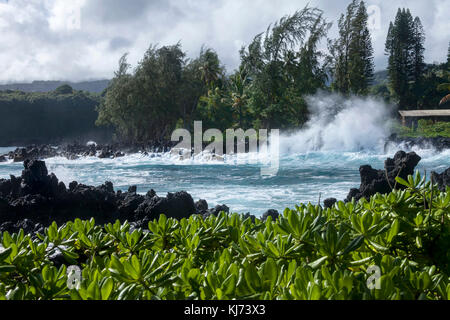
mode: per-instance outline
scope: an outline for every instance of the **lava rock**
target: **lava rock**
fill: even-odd
[[[147,196],[145,197],[150,199],[156,196],[156,194],[155,190],[152,189],[148,191],[146,195]]]
[[[123,201],[121,201],[118,207],[119,213],[120,211],[121,216],[127,217],[127,219],[130,219],[141,204],[145,201],[145,197],[140,195],[138,195],[135,193],[128,193],[125,197]]]
[[[335,198],[329,198],[324,200],[324,208],[329,209],[327,208],[331,208],[337,203],[337,199]],[[357,189],[353,189],[356,190],[358,192],[360,191]]]
[[[395,133],[387,139],[385,146],[386,151],[390,145],[399,145],[401,144],[410,149],[414,147],[417,147],[421,149],[429,149],[431,148],[440,151],[450,148],[450,138],[446,137],[408,137],[402,138],[404,137],[399,137]]]
[[[432,172],[432,176],[433,182],[438,184],[439,189],[443,192],[447,191],[446,190],[446,187],[450,187],[450,168],[447,169],[447,170],[440,174],[436,173],[437,172]]]
[[[395,155],[393,159],[389,158],[385,161],[385,170],[374,170],[370,165],[361,166],[360,169],[361,185],[359,189],[351,189],[346,199],[346,202],[350,202],[353,198],[357,201],[363,197],[367,199],[378,193],[383,194],[390,193],[394,187],[401,189],[405,187],[396,183],[396,176],[400,177],[406,180],[409,175],[413,175],[416,166],[421,161],[421,157],[416,154],[415,152],[407,153],[403,151],[398,151]]]
[[[200,200],[195,203],[196,213],[199,214],[204,215],[208,210],[208,204],[206,200]]]
[[[132,193],[136,194],[137,192],[137,186],[130,186],[128,190],[128,193]]]
[[[187,218],[196,213],[195,205],[191,195],[184,191],[175,193],[169,193],[166,198],[162,198],[155,196],[151,198],[147,198],[144,202],[140,204],[136,211],[136,221],[144,216],[150,219],[156,219],[161,214],[163,214],[170,218],[180,219]]]
[[[216,207],[207,211],[203,216],[205,219],[212,215],[217,216],[222,212],[224,212],[228,214],[230,211],[229,207],[225,205],[217,205]]]
[[[111,152],[108,150],[102,150],[98,156],[98,158],[103,159],[107,158],[111,158],[112,156]]]
[[[244,220],[249,219],[253,222],[251,223],[255,223],[256,221],[256,216],[249,214],[251,213],[247,213],[243,215],[243,218]]]
[[[115,192],[113,184],[109,182],[97,187],[90,186],[81,184],[75,181],[69,184],[69,189],[53,174],[49,174],[44,161],[25,159],[21,177],[10,176],[10,180],[0,179],[0,231],[16,231],[21,228],[27,231],[40,230],[54,221],[60,225],[77,218],[82,219],[89,219],[94,218],[97,224],[114,223],[116,220],[134,222],[137,226],[146,227],[151,219],[157,219],[160,214],[165,214],[168,218],[183,219],[197,213],[197,209],[191,196],[186,192],[169,193],[165,199],[157,196],[155,191],[151,190],[144,196],[137,194],[137,187],[132,185],[127,192]]]
[[[275,221],[280,215],[278,211],[273,209],[271,209],[267,211],[262,215],[262,221],[266,221],[269,216],[272,217],[272,221]]]

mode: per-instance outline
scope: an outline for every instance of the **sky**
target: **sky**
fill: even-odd
[[[129,53],[129,61],[134,67],[151,44],[170,45],[180,41],[189,59],[198,56],[202,45],[214,48],[230,73],[239,65],[239,49],[244,45],[249,44],[255,35],[266,30],[268,25],[308,5],[323,9],[325,18],[334,24],[328,36],[333,39],[337,34],[337,19],[345,10],[350,0],[170,0],[0,0],[0,83],[29,82],[36,80],[64,80],[79,81],[111,78],[117,68],[119,58],[125,53]],[[369,11],[375,58],[376,70],[386,68],[387,58],[384,54],[384,45],[389,24],[395,17],[398,8],[409,7],[412,14],[421,18],[426,34],[426,63],[445,61],[450,37],[450,0],[366,0]]]

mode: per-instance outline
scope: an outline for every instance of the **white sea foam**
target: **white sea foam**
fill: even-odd
[[[336,94],[329,94],[324,92],[308,97],[307,102],[311,115],[310,119],[302,130],[290,135],[285,135],[281,137],[281,145],[282,153],[302,153],[314,151],[338,151],[342,152],[349,151],[372,150],[379,150],[389,133],[389,107],[383,102],[373,98],[365,98],[353,97],[348,99]]]
[[[322,93],[307,99],[313,116],[304,129],[290,135],[280,136],[280,172],[275,176],[263,177],[259,174],[261,165],[270,161],[270,154],[252,153],[215,157],[209,151],[193,156],[186,151],[175,150],[167,153],[131,154],[115,159],[100,159],[96,157],[84,157],[74,160],[58,157],[45,160],[49,171],[55,173],[59,179],[67,184],[74,181],[90,185],[98,185],[110,180],[116,188],[126,189],[131,185],[137,185],[139,193],[143,194],[154,188],[158,195],[184,190],[188,191],[195,200],[206,199],[211,207],[220,204],[227,204],[233,212],[260,214],[271,208],[281,211],[296,204],[309,202],[317,204],[320,193],[322,200],[329,197],[344,199],[349,189],[360,185],[359,167],[365,163],[381,170],[387,157],[393,157],[398,150],[414,151],[423,158],[417,169],[442,172],[450,166],[450,150],[437,151],[431,147],[421,148],[414,146],[410,148],[406,145],[384,144],[386,138],[390,133],[388,120],[390,107],[379,101],[372,99],[352,98],[347,100],[339,96]],[[0,164],[0,178],[8,178],[10,174],[20,175],[24,164],[8,162]]]

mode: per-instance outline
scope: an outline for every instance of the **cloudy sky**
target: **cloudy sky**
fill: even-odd
[[[204,44],[216,49],[229,72],[238,66],[239,60],[238,52],[242,45],[248,44],[255,35],[265,30],[268,25],[282,17],[304,7],[308,3],[325,11],[326,18],[335,24],[329,36],[336,36],[336,20],[345,9],[350,0],[187,0],[0,0],[0,82],[30,82],[34,80],[82,80],[111,78],[122,53],[129,52],[129,62],[135,65],[152,42],[162,45],[173,44],[180,41],[189,58],[198,55],[200,47]],[[384,44],[389,22],[393,20],[399,7],[409,7],[414,16],[419,15],[426,31],[426,62],[445,61],[450,37],[450,0],[365,0],[370,10],[377,70],[385,67]]]

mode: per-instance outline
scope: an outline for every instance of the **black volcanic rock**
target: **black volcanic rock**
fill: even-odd
[[[278,211],[273,209],[271,209],[267,211],[262,215],[262,221],[266,221],[269,216],[273,218],[272,219],[274,222],[280,215]]]
[[[109,182],[97,187],[84,185],[75,181],[69,184],[69,189],[53,174],[49,175],[45,162],[38,160],[27,160],[25,162],[21,177],[12,176],[8,179],[0,179],[0,231],[16,232],[21,228],[28,232],[40,230],[54,221],[61,224],[71,221],[77,218],[84,219],[94,218],[98,224],[113,223],[117,220],[123,221],[127,220],[138,226],[146,227],[149,220],[157,218],[161,213],[170,218],[183,219],[197,212],[192,198],[187,192],[169,193],[165,199],[157,196],[154,190],[150,190],[146,196],[138,195],[136,186],[130,187],[128,192],[115,192],[113,184]]]
[[[126,216],[127,218],[131,218],[140,205],[145,201],[145,197],[140,195],[137,195],[135,191],[134,193],[127,193],[124,198],[120,203],[118,207],[121,216]]]
[[[98,158],[103,159],[107,158],[111,158],[112,156],[112,155],[111,151],[107,149],[103,149],[98,156]]]
[[[416,152],[406,153],[404,151],[400,151],[395,154],[394,159],[388,158],[385,162],[385,170],[377,170],[368,165],[361,166],[360,169],[361,185],[359,189],[351,189],[346,199],[347,202],[351,201],[354,197],[357,201],[363,197],[368,199],[377,193],[383,194],[390,193],[394,187],[394,186],[399,189],[403,189],[404,187],[396,183],[395,179],[397,176],[406,180],[409,175],[413,175],[415,168],[422,158],[415,153]]]
[[[202,216],[205,218],[206,218],[212,215],[216,216],[220,214],[220,212],[224,212],[229,213],[230,211],[229,207],[225,205],[217,205],[215,208],[211,209],[210,209]]]
[[[329,198],[324,200],[324,208],[331,208],[337,203],[337,199],[335,198]],[[360,191],[358,189],[354,189],[355,194],[356,194]],[[351,190],[351,194],[353,194],[352,192]]]
[[[194,202],[190,194],[184,191],[173,193],[169,193],[166,198],[162,198],[155,196],[151,198],[147,198],[144,202],[140,204],[136,211],[136,217],[140,217],[145,216],[150,219],[155,219],[161,214],[167,215],[165,216],[178,219],[189,218],[191,215],[196,214],[196,210]]]
[[[202,215],[203,215],[207,212],[209,207],[207,201],[205,200],[200,200],[195,203],[196,213]]]
[[[446,187],[450,187],[450,168],[447,169],[447,170],[440,174],[436,173],[437,172],[432,172],[432,178],[434,183],[438,184],[439,188],[442,192],[445,192],[446,191]]]

